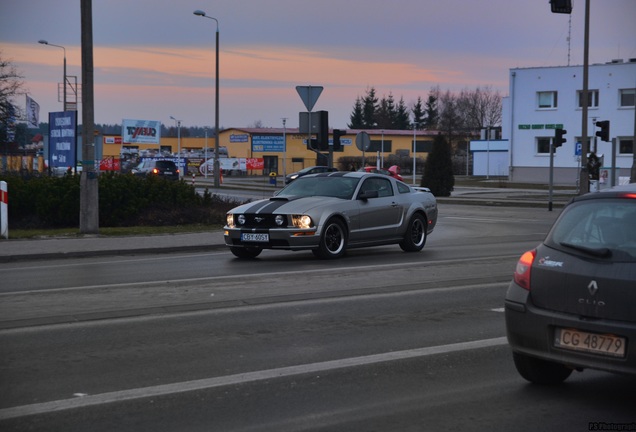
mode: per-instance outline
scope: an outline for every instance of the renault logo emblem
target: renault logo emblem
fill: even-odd
[[[598,286],[596,281],[594,280],[592,280],[587,287],[588,291],[589,291],[590,295],[594,296],[598,290]]]

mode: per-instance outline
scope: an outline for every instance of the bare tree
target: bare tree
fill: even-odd
[[[482,88],[478,87],[473,91],[466,89],[461,91],[457,100],[457,106],[465,127],[474,130],[478,130],[487,127],[501,126],[502,116],[502,98],[498,91],[493,91],[491,87],[487,86]]]
[[[13,98],[22,93],[24,77],[19,73],[13,64],[2,56],[2,52],[0,52],[0,123],[7,124],[10,117],[20,117],[20,113],[16,111],[19,109],[13,105],[12,100]]]

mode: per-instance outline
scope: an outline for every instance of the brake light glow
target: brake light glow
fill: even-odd
[[[157,168],[153,168],[152,170],[153,174],[159,174],[159,170]]]
[[[626,198],[636,199],[636,193],[627,193],[622,196]]]
[[[520,286],[525,289],[530,290],[530,281],[531,267],[536,256],[536,250],[532,250],[524,253],[519,260],[516,266],[514,277],[514,281]]]

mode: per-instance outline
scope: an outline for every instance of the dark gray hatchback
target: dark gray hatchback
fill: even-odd
[[[542,384],[562,383],[574,370],[589,368],[636,375],[636,183],[596,193],[587,194],[572,200],[557,219],[544,241],[537,248],[525,253],[520,259],[505,298],[505,316],[508,340],[513,352],[514,363],[521,376],[531,382]]]
[[[131,170],[132,174],[142,177],[149,176],[156,176],[178,181],[179,177],[179,170],[173,161],[166,160],[144,159],[141,163]]]

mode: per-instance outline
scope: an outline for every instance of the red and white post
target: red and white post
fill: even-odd
[[[4,181],[0,181],[0,237],[5,237],[3,238],[8,239],[8,192],[7,183]]]

